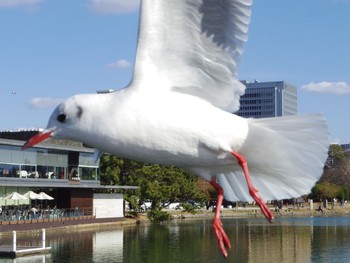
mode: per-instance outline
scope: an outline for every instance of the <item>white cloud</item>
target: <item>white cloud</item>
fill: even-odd
[[[132,64],[128,61],[124,59],[122,59],[118,60],[118,61],[107,64],[107,68],[128,68],[132,66]]]
[[[28,6],[34,6],[45,0],[0,0],[0,8],[5,7],[11,7]]]
[[[36,98],[32,98],[29,103],[30,107],[38,109],[49,108],[57,106],[57,105],[63,101],[63,99],[58,98],[42,97],[44,98],[37,97]]]
[[[128,13],[134,11],[139,7],[140,1],[141,0],[89,0],[88,6],[95,12],[99,14],[113,14]]]
[[[345,82],[330,82],[324,81],[322,82],[316,83],[312,82],[308,84],[302,86],[301,89],[308,91],[321,93],[326,94],[332,94],[339,95],[350,94],[350,85]]]

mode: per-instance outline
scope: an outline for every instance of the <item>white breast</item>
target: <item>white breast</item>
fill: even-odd
[[[200,99],[193,96],[173,93],[169,96],[162,94],[159,101],[153,99],[152,104],[150,98],[151,94],[135,93],[128,97],[128,103],[114,108],[110,110],[108,125],[103,128],[104,132],[97,132],[96,136],[104,135],[98,140],[92,141],[99,144],[94,146],[104,151],[124,157],[149,162],[170,164],[182,166],[205,165],[218,161],[223,162],[219,158],[223,151],[240,148],[246,138],[248,131],[247,120],[221,110]]]

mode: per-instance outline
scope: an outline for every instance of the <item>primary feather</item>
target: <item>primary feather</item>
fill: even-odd
[[[188,0],[184,1],[172,0],[167,1],[161,0],[146,0],[142,2],[137,54],[132,87],[158,91],[158,89],[180,92],[197,96],[226,111],[233,112],[239,110],[239,98],[244,92],[245,86],[238,81],[236,71],[243,49],[243,45],[247,38],[248,27],[251,11],[251,0]]]

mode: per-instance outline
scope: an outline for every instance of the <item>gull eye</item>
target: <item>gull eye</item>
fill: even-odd
[[[57,116],[57,120],[62,123],[66,120],[66,115],[62,113]]]
[[[82,107],[78,106],[77,109],[77,117],[80,118],[81,117],[83,112]]]

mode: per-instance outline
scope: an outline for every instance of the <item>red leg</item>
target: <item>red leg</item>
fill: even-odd
[[[220,212],[222,204],[223,198],[223,190],[221,186],[215,181],[211,179],[210,184],[217,190],[218,194],[215,212],[213,223],[213,225],[212,225],[218,241],[219,247],[225,258],[227,258],[228,254],[226,250],[226,248],[231,249],[231,245],[229,240],[222,226],[222,223],[220,217]]]
[[[244,157],[241,155],[237,153],[232,151],[231,154],[237,158],[238,162],[242,168],[246,179],[250,195],[251,195],[256,202],[259,207],[266,218],[269,222],[273,222],[274,218],[272,213],[270,209],[269,209],[264,201],[258,194],[258,190],[253,186],[248,169],[248,166],[246,161]]]

